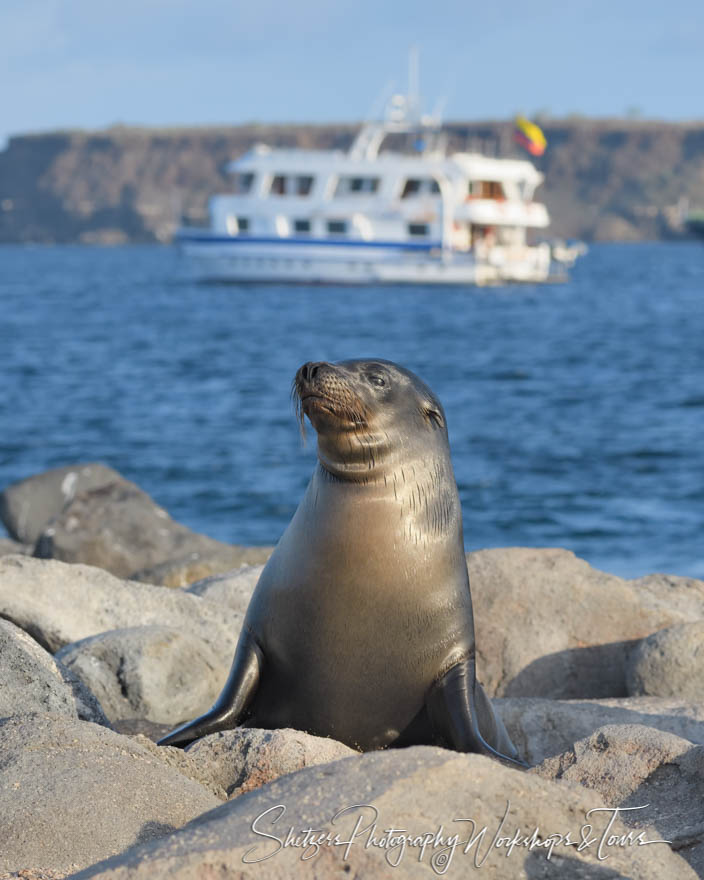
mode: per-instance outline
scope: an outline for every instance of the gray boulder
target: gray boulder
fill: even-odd
[[[97,488],[123,478],[111,468],[99,463],[87,463],[58,468],[21,480],[7,487],[0,495],[0,518],[11,536],[19,541],[33,546],[50,521],[61,513],[78,493]]]
[[[642,846],[634,842],[602,847],[603,861],[598,861],[598,841],[609,819],[586,820],[587,811],[602,805],[601,795],[507,768],[483,756],[458,754],[427,746],[409,749],[374,752],[302,770],[227,803],[199,818],[167,839],[140,846],[77,874],[74,880],[100,877],[110,880],[194,880],[205,877],[304,878],[314,880],[336,876],[426,878],[434,876],[505,878],[592,878],[637,877],[641,880],[692,878],[696,876],[687,863],[664,843]],[[574,843],[581,840],[580,828],[590,821],[594,843],[579,850],[566,842],[567,832]],[[317,848],[306,844],[305,829],[315,829],[322,839]],[[616,819],[610,833],[627,836],[629,829]],[[290,828],[296,845],[282,846]],[[647,829],[647,838],[658,839],[656,829]],[[537,827],[532,849],[526,844]],[[551,853],[545,839],[552,834]],[[454,846],[447,840],[457,834]]]
[[[149,583],[172,587],[184,587],[212,576],[217,576],[246,565],[258,565],[265,562],[273,552],[273,547],[258,546],[252,547],[222,545],[221,550],[204,552],[192,552],[183,557],[176,558],[146,569],[135,572],[130,575],[131,579]]]
[[[109,726],[109,722],[96,698],[72,672],[58,662],[25,632],[8,621],[0,619],[0,718],[29,713],[50,713],[90,721]]]
[[[66,646],[56,654],[56,658],[75,674],[99,699],[107,716],[113,721],[131,718],[138,718],[162,724],[176,725],[203,713],[212,705],[219,694],[228,669],[211,647],[199,637],[185,630],[161,626],[141,626],[105,632]]]
[[[248,565],[202,579],[188,586],[187,592],[194,594],[238,611],[244,614],[248,607],[251,596],[263,570],[264,565]]]
[[[257,788],[283,775],[292,773],[309,766],[326,763],[357,754],[354,750],[335,740],[314,736],[293,729],[262,730],[254,728],[240,728],[210,735],[195,742],[186,749],[186,753],[199,768],[202,779],[207,780],[210,786],[224,790],[229,798]]]
[[[521,697],[536,696],[558,699],[618,697],[627,696],[626,667],[629,652],[639,640],[662,628],[704,618],[704,581],[659,575],[628,581],[594,569],[568,551],[556,549],[508,548],[474,552],[467,556],[475,614],[478,658],[477,673],[491,696]]]
[[[71,565],[54,560],[43,560],[21,556],[0,557],[0,614],[28,632],[53,654],[66,645],[106,631],[144,625],[160,625],[182,629],[201,639],[211,647],[225,668],[229,668],[241,626],[242,616],[236,612],[182,591],[122,580],[101,569],[83,565]]]
[[[36,557],[58,559],[66,562],[91,564],[103,568],[120,577],[128,577],[135,571],[146,569],[175,558],[182,558],[191,553],[216,554],[229,551],[229,546],[197,533],[176,522],[144,492],[137,486],[123,477],[99,487],[77,493],[42,532],[37,541],[35,551]]]
[[[663,839],[669,840],[701,877],[704,873],[704,802],[701,795],[704,784],[704,748],[675,735],[639,725],[616,725],[600,728],[587,738],[580,740],[564,753],[546,760],[532,771],[543,778],[578,784],[599,792],[605,804],[628,810],[621,815],[625,824],[638,829],[653,825]]]
[[[0,811],[3,833],[0,849],[0,872],[27,869],[76,870],[142,842],[166,835],[219,803],[217,796],[158,759],[138,743],[107,729],[88,723],[59,717],[33,715],[0,720]]]
[[[627,685],[630,695],[647,695],[695,700],[700,701],[704,699],[704,620],[660,630],[642,640],[632,651],[627,668]]]
[[[146,750],[156,759],[203,786],[216,796],[218,800],[222,802],[228,799],[227,793],[217,780],[217,774],[213,773],[211,766],[204,762],[196,760],[188,754],[188,751],[177,747],[159,746],[147,735],[140,733],[129,734],[130,738],[142,748]]]
[[[174,724],[163,724],[149,721],[145,719],[133,718],[122,719],[112,722],[113,729],[122,734],[130,736],[139,736],[155,743],[174,728]]]
[[[704,744],[704,706],[699,702],[640,697],[619,699],[568,701],[537,699],[495,699],[493,704],[504,723],[520,755],[529,763],[534,764],[569,750],[575,742],[587,738],[600,728],[609,725],[642,725],[675,735],[696,744]]]
[[[32,553],[33,549],[32,545],[26,545],[9,538],[0,538],[0,556],[13,555],[19,554],[28,555]]]

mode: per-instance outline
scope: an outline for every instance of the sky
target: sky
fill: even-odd
[[[253,121],[302,122],[358,121],[369,116],[385,91],[406,88],[409,47],[419,48],[421,92],[430,111],[441,101],[445,119],[505,119],[519,112],[530,114],[605,116],[635,115],[676,120],[704,118],[704,4],[701,0],[559,0],[447,0],[152,0],[0,0],[0,147],[10,134],[70,128],[101,128],[118,123],[146,125],[234,124]]]

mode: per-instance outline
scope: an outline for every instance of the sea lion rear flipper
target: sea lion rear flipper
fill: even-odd
[[[426,700],[427,709],[435,732],[452,748],[458,751],[479,753],[496,758],[508,765],[523,768],[528,766],[518,758],[518,753],[510,739],[501,719],[496,715],[489,700],[475,676],[475,660],[473,654],[454,666],[433,685]]]
[[[184,747],[200,737],[223,730],[231,729],[237,726],[256,693],[259,684],[263,663],[263,654],[251,633],[247,630],[243,630],[239,640],[228,678],[223,690],[216,702],[210,710],[198,718],[179,727],[159,740],[157,744]]]

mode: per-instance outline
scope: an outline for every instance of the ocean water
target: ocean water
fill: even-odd
[[[433,388],[445,407],[462,506],[466,549],[513,545],[566,547],[599,568],[632,578],[655,570],[704,578],[704,247],[696,243],[593,246],[566,284],[454,289],[371,287],[360,288],[210,285],[187,282],[181,258],[170,248],[0,247],[0,356],[4,388],[0,400],[0,487],[53,466],[100,459],[145,489],[177,519],[196,530],[230,543],[271,544],[278,539],[301,498],[315,462],[315,432],[304,447],[289,397],[294,372],[303,361],[382,356],[413,369]]]

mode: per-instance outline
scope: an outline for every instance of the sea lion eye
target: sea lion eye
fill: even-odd
[[[378,375],[373,374],[368,377],[371,384],[372,384],[378,387],[384,387],[386,384],[384,378]]]

